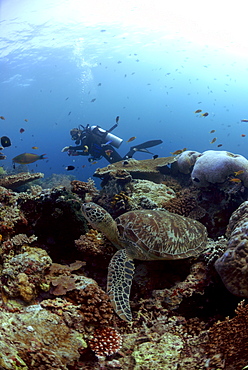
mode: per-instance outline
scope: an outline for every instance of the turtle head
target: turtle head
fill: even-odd
[[[118,231],[116,223],[112,217],[105,209],[98,205],[92,202],[88,202],[90,203],[84,203],[82,206],[82,212],[84,216],[86,219],[94,229],[96,229],[101,232],[118,248],[120,248],[119,234]]]

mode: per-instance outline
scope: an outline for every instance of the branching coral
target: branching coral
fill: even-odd
[[[248,305],[244,305],[244,301],[241,301],[235,311],[237,316],[231,319],[227,318],[221,322],[219,321],[212,326],[209,331],[210,353],[213,355],[219,355],[222,359],[225,364],[225,369],[240,369],[248,363],[248,354],[247,350],[248,334]],[[210,363],[211,366],[211,360]]]
[[[99,194],[99,192],[95,186],[95,184],[93,180],[89,178],[87,182],[76,180],[71,181],[71,191],[76,194],[84,201],[86,200],[86,196],[88,193],[88,201],[90,200]]]
[[[68,293],[68,295],[72,301],[79,305],[79,309],[84,318],[85,322],[88,324],[96,325],[98,324],[105,325],[109,325],[112,319],[113,315],[113,309],[109,301],[109,297],[100,287],[95,284],[91,284],[82,289],[78,290],[78,289]]]
[[[203,217],[204,216],[206,212],[203,208],[198,205],[197,199],[197,195],[198,191],[195,189],[187,188],[182,190],[176,194],[176,198],[171,199],[164,203],[163,203],[162,207],[166,209],[170,212],[180,214],[178,215],[188,216],[195,219],[199,219]]]
[[[112,255],[114,250],[114,248],[110,242],[101,233],[94,229],[90,229],[86,234],[82,235],[81,235],[79,239],[75,240],[75,244],[78,250],[85,256],[85,255],[94,256],[102,256],[103,258],[107,258],[107,257]]]

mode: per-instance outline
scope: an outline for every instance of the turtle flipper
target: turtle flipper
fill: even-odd
[[[132,258],[128,256],[126,249],[122,249],[117,251],[114,255],[111,260],[108,268],[107,291],[111,302],[118,316],[122,319],[126,321],[132,321],[132,316],[130,307],[129,302],[130,291],[134,272],[135,268],[134,263]]]

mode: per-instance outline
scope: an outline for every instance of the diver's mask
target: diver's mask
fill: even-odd
[[[71,139],[76,142],[75,143],[77,146],[80,142],[81,134],[82,134],[82,130],[81,130],[77,128],[74,128],[70,131]]]

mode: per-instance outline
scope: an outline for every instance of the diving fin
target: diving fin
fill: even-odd
[[[131,158],[135,152],[139,151],[141,152],[145,152],[150,154],[154,154],[150,152],[146,149],[157,145],[158,145],[164,142],[161,140],[150,140],[138,145],[131,147],[129,152],[126,154],[124,158]]]

